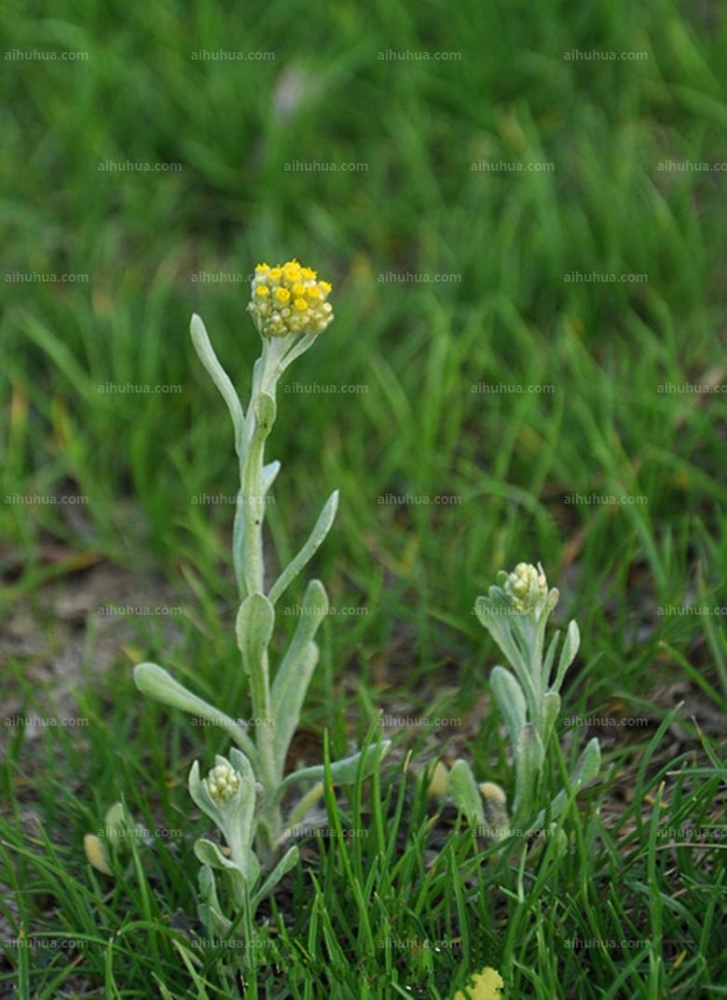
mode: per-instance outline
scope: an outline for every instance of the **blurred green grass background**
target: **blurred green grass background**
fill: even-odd
[[[330,627],[337,670],[390,642],[400,622],[411,626],[412,677],[453,657],[466,662],[464,684],[487,647],[470,611],[499,568],[539,558],[581,622],[594,692],[636,691],[665,634],[686,652],[699,643],[699,621],[659,619],[641,644],[633,638],[657,605],[685,605],[698,583],[718,601],[725,562],[724,395],[661,393],[658,386],[723,378],[727,227],[723,224],[726,26],[713,4],[504,4],[382,3],[314,9],[299,3],[188,5],[170,0],[144,7],[65,2],[5,4],[0,215],[3,231],[1,528],[29,565],[5,596],[31,591],[43,577],[40,541],[48,533],[136,568],[161,564],[173,580],[184,565],[217,597],[234,600],[227,554],[233,507],[195,505],[194,496],[235,493],[235,469],[226,412],[193,355],[188,335],[190,313],[201,313],[221,358],[243,393],[259,344],[244,310],[254,264],[297,257],[334,283],[335,324],[290,373],[290,383],[359,386],[357,393],[284,392],[269,455],[284,461],[269,526],[283,557],[303,536],[331,488],[343,489],[338,528],[316,562],[334,605],[368,607],[355,624]],[[82,529],[59,508],[6,502],[16,493],[49,495],[60,488],[87,496]],[[568,503],[573,493],[647,498],[639,504]],[[99,390],[110,383],[180,388],[147,395]],[[451,503],[380,502],[405,495],[455,498]],[[533,392],[480,391],[483,386],[536,386]],[[625,275],[625,281],[579,280],[573,274]],[[36,50],[60,54],[56,60],[16,55]],[[683,163],[718,165],[706,170],[674,168]]]

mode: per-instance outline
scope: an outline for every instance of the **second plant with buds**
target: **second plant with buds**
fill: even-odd
[[[490,633],[512,669],[496,666],[490,676],[492,692],[508,732],[515,774],[513,807],[508,811],[505,792],[494,782],[476,783],[468,764],[462,760],[455,762],[450,775],[450,788],[455,801],[470,820],[491,834],[494,839],[505,839],[513,829],[523,832],[541,828],[546,819],[554,820],[564,810],[571,794],[575,794],[582,785],[596,777],[600,768],[600,743],[594,738],[586,746],[570,778],[569,787],[560,790],[552,801],[545,801],[542,780],[543,770],[561,705],[560,690],[566,673],[576,657],[581,641],[576,621],[570,622],[556,663],[560,634],[555,632],[546,649],[545,635],[548,619],[559,598],[558,589],[549,589],[542,567],[520,562],[512,573],[500,573],[500,585],[490,587],[488,596],[478,598],[475,609],[480,622]]]

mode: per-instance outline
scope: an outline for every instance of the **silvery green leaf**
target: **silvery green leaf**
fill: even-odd
[[[534,725],[528,722],[522,729],[518,736],[515,753],[516,791],[513,807],[514,816],[512,824],[516,827],[523,827],[526,821],[531,817],[537,803],[537,789],[545,754],[541,739]]]
[[[597,738],[592,738],[584,749],[570,777],[571,786],[581,786],[588,783],[596,778],[600,770],[601,762],[601,754],[599,742]]]
[[[573,662],[578,652],[580,644],[580,635],[578,625],[574,619],[569,624],[561,652],[556,676],[551,688],[556,691],[560,690],[566,672]]]
[[[201,922],[206,929],[211,939],[226,938],[233,923],[223,916],[221,907],[218,897],[214,873],[210,867],[205,865],[200,869],[198,877],[200,902],[197,911]]]
[[[192,715],[207,719],[226,731],[237,745],[243,749],[256,767],[259,757],[257,749],[244,730],[232,719],[189,691],[182,685],[173,679],[169,673],[155,663],[143,663],[136,666],[133,673],[136,686],[143,694],[171,707],[180,709]]]
[[[266,596],[257,592],[247,596],[240,606],[236,620],[236,629],[237,645],[241,652],[245,672],[252,678],[256,674],[264,678],[266,689],[268,682],[266,673],[267,665],[266,651],[272,637],[275,621],[275,613],[272,605]]]
[[[234,862],[222,854],[218,845],[211,841],[204,838],[199,838],[194,845],[194,854],[201,863],[212,869],[223,871],[235,871],[240,874]]]
[[[299,723],[302,708],[309,684],[319,659],[319,648],[315,642],[308,642],[291,657],[285,659],[287,683],[274,693],[272,715],[274,722],[273,743],[276,766],[281,774],[291,741]]]
[[[262,472],[262,483],[263,493],[266,494],[272,486],[281,468],[281,463],[276,460],[264,466]]]
[[[254,910],[262,899],[269,894],[278,882],[296,866],[299,860],[299,852],[298,847],[294,845],[288,850],[265,880],[260,888],[253,897],[252,906]]]
[[[267,437],[276,418],[277,410],[275,399],[266,392],[260,392],[254,399],[253,404],[253,408],[256,420],[257,428],[264,437]]]
[[[310,536],[299,552],[291,562],[281,573],[269,592],[269,598],[274,606],[282,594],[293,580],[307,564],[321,545],[333,524],[337,510],[340,491],[336,490],[330,496],[323,509]]]
[[[333,781],[338,784],[353,784],[357,781],[360,770],[362,779],[367,777],[375,770],[380,760],[390,751],[392,741],[384,740],[370,746],[366,750],[330,764],[330,770]],[[276,794],[278,798],[286,788],[292,784],[304,781],[325,781],[325,765],[317,765],[293,772],[286,777],[278,788]]]
[[[528,628],[529,623],[525,616],[516,612],[511,602],[499,587],[489,587],[489,597],[478,597],[475,606],[476,614],[480,622],[488,631],[497,644],[511,666],[519,680],[529,708],[533,711],[537,701],[537,691],[530,669],[530,657],[527,642],[521,634],[521,628]]]
[[[583,786],[597,777],[600,770],[601,760],[600,744],[596,737],[589,741],[570,776],[570,788],[561,790],[554,798],[548,810],[541,811],[534,823],[534,828],[542,827],[547,814],[551,819],[557,819],[567,807],[568,803],[580,790]]]
[[[455,806],[464,814],[470,827],[485,827],[486,821],[482,798],[481,794],[468,763],[461,759],[456,761],[450,770],[449,777],[449,791]]]
[[[514,675],[500,666],[496,666],[490,676],[490,683],[496,702],[506,724],[511,744],[514,750],[517,740],[518,734],[527,721],[525,698],[520,685]]]
[[[228,408],[233,422],[236,448],[237,452],[241,453],[244,418],[242,406],[230,379],[219,362],[213,349],[203,322],[199,316],[194,314],[191,321],[190,328],[191,338],[197,355],[221,394]]]
[[[309,684],[318,661],[318,648],[313,640],[320,625],[328,612],[328,598],[324,587],[317,579],[309,583],[305,593],[296,630],[286,653],[276,673],[271,692],[271,713],[276,725],[273,739],[276,760],[281,771],[293,735],[299,724],[300,715]]]
[[[236,904],[240,906],[249,905],[252,892],[259,878],[261,869],[260,864],[252,851],[248,849],[244,857],[233,860],[225,857],[216,844],[201,837],[195,842],[194,849],[195,855],[200,862],[210,868],[224,872],[231,886]]]
[[[132,825],[128,817],[124,806],[122,802],[116,802],[107,811],[104,818],[104,825],[106,836],[110,843],[117,846],[124,843],[124,839],[127,835],[128,828]]]
[[[561,697],[554,691],[549,691],[543,697],[542,703],[541,726],[542,739],[543,745],[547,747],[551,732],[560,712],[561,704]]]

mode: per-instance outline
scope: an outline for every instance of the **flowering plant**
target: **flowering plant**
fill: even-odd
[[[451,794],[470,822],[479,825],[495,839],[504,839],[515,829],[525,832],[541,828],[546,819],[555,820],[582,785],[594,779],[600,768],[600,749],[598,740],[594,738],[586,746],[569,780],[569,788],[561,790],[546,807],[541,806],[543,794],[541,778],[548,748],[561,707],[560,690],[566,673],[576,657],[581,640],[575,620],[569,623],[556,668],[554,663],[561,633],[554,634],[545,653],[545,634],[548,618],[560,598],[558,589],[549,589],[542,566],[520,563],[511,574],[500,572],[500,586],[490,587],[488,596],[478,598],[475,609],[480,622],[491,634],[512,668],[513,673],[500,666],[493,668],[490,678],[493,694],[508,731],[515,771],[515,794],[510,817],[505,792],[492,781],[477,785],[468,764],[461,759],[453,765],[449,778]]]
[[[228,758],[220,757],[205,779],[195,761],[188,780],[192,798],[217,826],[227,842],[226,854],[210,840],[200,839],[194,847],[200,863],[201,917],[212,933],[224,933],[232,927],[220,906],[214,872],[225,873],[236,908],[250,920],[259,901],[297,861],[298,849],[293,846],[278,860],[286,829],[296,823],[322,793],[323,766],[308,767],[284,776],[285,760],[319,656],[314,636],[328,610],[328,596],[320,580],[310,580],[304,595],[300,619],[288,649],[272,679],[268,648],[274,631],[276,603],[313,556],[333,525],[338,503],[337,490],[328,499],[306,543],[268,587],[266,578],[263,539],[266,497],[280,470],[280,462],[264,463],[264,448],[276,418],[276,386],[288,366],[308,349],[333,320],[329,283],[317,280],[316,272],[293,261],[277,267],[262,264],[256,267],[248,309],[262,339],[262,354],[254,365],[251,394],[246,413],[230,379],[216,357],[202,320],[196,314],[191,320],[191,337],[197,355],[222,395],[232,419],[240,480],[232,543],[234,567],[240,601],[236,622],[236,638],[251,696],[252,716],[265,721],[252,739],[244,726],[190,692],[155,663],[141,663],[133,671],[138,690],[161,702],[221,725],[236,744]],[[390,745],[386,741],[329,766],[333,780],[349,784],[371,772]],[[307,788],[284,824],[280,802],[292,784]]]

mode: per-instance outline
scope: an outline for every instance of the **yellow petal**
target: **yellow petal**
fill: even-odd
[[[471,1000],[503,1000],[500,991],[504,986],[504,981],[498,972],[490,967],[486,967],[483,971],[472,978],[472,984],[467,987]],[[454,1000],[466,1000],[465,995],[461,990],[455,994]]]

